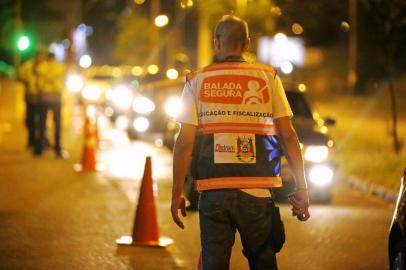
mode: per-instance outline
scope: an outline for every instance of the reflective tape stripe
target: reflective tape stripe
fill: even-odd
[[[274,127],[274,124],[270,123],[266,124],[260,123],[247,123],[229,122],[220,122],[222,123],[216,122],[218,123],[212,123],[200,124],[199,127],[203,127],[220,126],[239,126],[258,127]]]
[[[229,62],[225,62],[223,63],[215,64],[202,69],[198,70],[192,72],[187,75],[188,80],[189,80],[193,79],[196,75],[207,72],[211,72],[225,70],[250,70],[264,72],[268,72],[272,74],[274,76],[276,73],[275,69],[269,66],[261,65],[259,65],[261,66],[244,63]]]
[[[245,124],[239,124],[225,123],[224,125],[220,124],[212,125],[207,124],[205,125],[199,125],[198,130],[198,134],[204,134],[225,133],[248,133],[264,135],[276,135],[276,129],[274,125],[256,124],[249,125]]]
[[[201,191],[213,189],[236,188],[261,188],[282,187],[282,180],[280,176],[275,176],[273,177],[232,177],[214,178],[210,178],[206,179],[196,180],[195,185],[197,191]]]
[[[261,135],[277,135],[276,131],[274,130],[265,130],[245,129],[235,129],[237,128],[231,129],[226,129],[222,128],[220,129],[215,129],[205,130],[199,129],[198,131],[198,135],[203,135],[219,133],[247,133]]]

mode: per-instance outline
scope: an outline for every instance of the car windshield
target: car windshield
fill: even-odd
[[[298,117],[311,118],[312,118],[312,115],[310,107],[307,101],[302,93],[291,91],[286,91],[287,98],[293,112],[294,116]]]

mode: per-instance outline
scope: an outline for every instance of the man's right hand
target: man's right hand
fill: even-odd
[[[184,229],[184,225],[180,218],[178,214],[178,210],[180,210],[183,217],[187,216],[186,215],[186,207],[185,200],[183,196],[177,196],[172,198],[171,209],[171,211],[172,217],[174,221],[180,228]]]
[[[290,196],[289,197],[289,202],[292,206],[292,214],[293,216],[297,216],[298,220],[302,221],[306,221],[310,218],[309,209],[309,198],[308,193],[306,190],[302,190],[294,193]]]

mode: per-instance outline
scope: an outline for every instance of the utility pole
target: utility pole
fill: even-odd
[[[151,51],[153,51],[153,55],[152,55],[148,64],[153,64],[158,65],[160,69],[161,68],[160,53],[160,29],[156,27],[154,23],[154,19],[159,15],[160,11],[160,0],[152,0],[150,3],[150,22],[152,26],[151,30],[152,29],[156,28],[155,29],[150,31],[149,40],[150,44],[150,48],[155,48]]]
[[[354,93],[358,78],[357,73],[357,56],[358,58],[357,52],[358,48],[357,33],[357,0],[349,0],[349,18],[350,26],[349,45],[348,49],[349,51],[349,55],[348,62],[349,66],[347,78],[347,85],[349,92]]]
[[[67,29],[67,33],[66,33],[70,42],[70,45],[68,50],[67,65],[70,66],[74,65],[76,62],[75,60],[76,52],[73,35],[76,27],[78,23],[82,16],[82,0],[72,0],[67,13],[66,12]]]
[[[198,1],[198,26],[197,49],[197,68],[203,67],[209,65],[212,61],[212,32],[209,26],[210,15],[207,9],[209,6],[219,4],[215,1],[210,0],[203,1]]]
[[[14,45],[13,43],[15,54],[14,52],[14,57],[13,61],[14,63],[14,67],[17,75],[20,65],[21,59],[20,52],[16,45],[17,45],[16,42],[18,42],[18,37],[21,32],[22,28],[22,15],[21,17],[22,5],[21,0],[16,0],[16,5],[15,10],[16,8],[14,20],[15,24],[15,40]]]

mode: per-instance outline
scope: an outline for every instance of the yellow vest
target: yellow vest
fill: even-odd
[[[63,90],[64,86],[65,65],[61,64],[54,60],[53,60],[42,63],[39,67],[39,79],[40,91],[45,94],[50,93],[56,93],[61,94]]]

